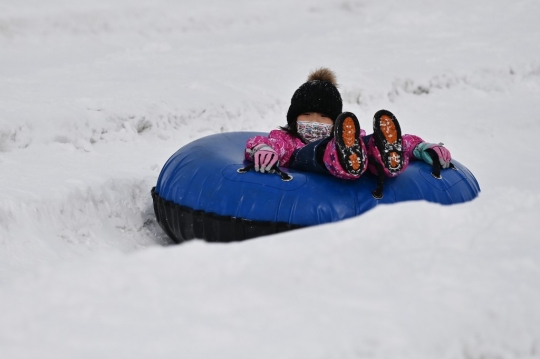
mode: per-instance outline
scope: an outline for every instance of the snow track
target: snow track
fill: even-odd
[[[71,191],[65,198],[41,201],[32,200],[23,202],[3,201],[0,207],[0,229],[3,250],[0,255],[0,281],[8,280],[10,273],[23,269],[34,268],[36,260],[46,263],[96,252],[111,251],[127,252],[157,244],[164,245],[172,243],[161,230],[155,221],[149,190],[153,184],[151,180],[110,180],[102,186]]]

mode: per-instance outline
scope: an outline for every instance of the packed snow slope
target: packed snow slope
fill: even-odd
[[[540,3],[536,0],[374,1],[155,0],[143,2],[123,0],[0,0],[0,358],[235,358],[402,358],[421,359],[540,358],[540,200],[538,154],[540,100]],[[155,222],[150,195],[162,165],[178,148],[201,136],[228,131],[268,131],[284,123],[290,97],[311,71],[323,65],[336,71],[346,110],[355,112],[368,133],[374,112],[384,107],[396,114],[405,133],[417,134],[429,141],[442,141],[476,176],[483,191],[478,199],[452,207],[419,202],[380,206],[362,216],[341,222],[233,244],[210,244],[199,240],[173,246]]]

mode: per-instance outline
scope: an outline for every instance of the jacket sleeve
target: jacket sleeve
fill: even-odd
[[[253,161],[254,147],[264,144],[269,146],[277,153],[279,160],[279,165],[283,167],[288,167],[291,156],[295,150],[306,145],[299,139],[290,135],[286,132],[281,130],[272,130],[268,137],[262,136],[256,136],[249,139],[246,144],[245,154],[245,158],[250,161]]]
[[[403,144],[403,151],[405,156],[410,159],[416,159],[416,158],[413,154],[413,152],[417,145],[423,142],[424,142],[423,139],[415,135],[406,134],[402,136]]]

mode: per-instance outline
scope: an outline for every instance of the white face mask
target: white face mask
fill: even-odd
[[[332,132],[333,124],[328,124],[316,122],[306,121],[297,121],[297,131],[300,138],[306,143],[310,143],[330,136]]]

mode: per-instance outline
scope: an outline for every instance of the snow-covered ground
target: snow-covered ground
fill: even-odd
[[[153,0],[140,3],[128,0],[0,0],[0,358],[269,358],[348,358],[473,359],[540,358],[540,193],[537,161],[540,102],[540,3],[536,0],[405,0],[270,0]],[[416,202],[379,207],[359,217],[341,222],[233,244],[209,244],[198,240],[173,246],[155,222],[150,195],[162,165],[183,144],[212,133],[243,130],[267,131],[283,124],[291,95],[314,67],[327,66],[336,71],[346,110],[353,111],[368,129],[374,112],[384,107],[397,115],[404,131],[447,144],[455,157],[475,174],[483,191],[475,201],[452,207]]]

